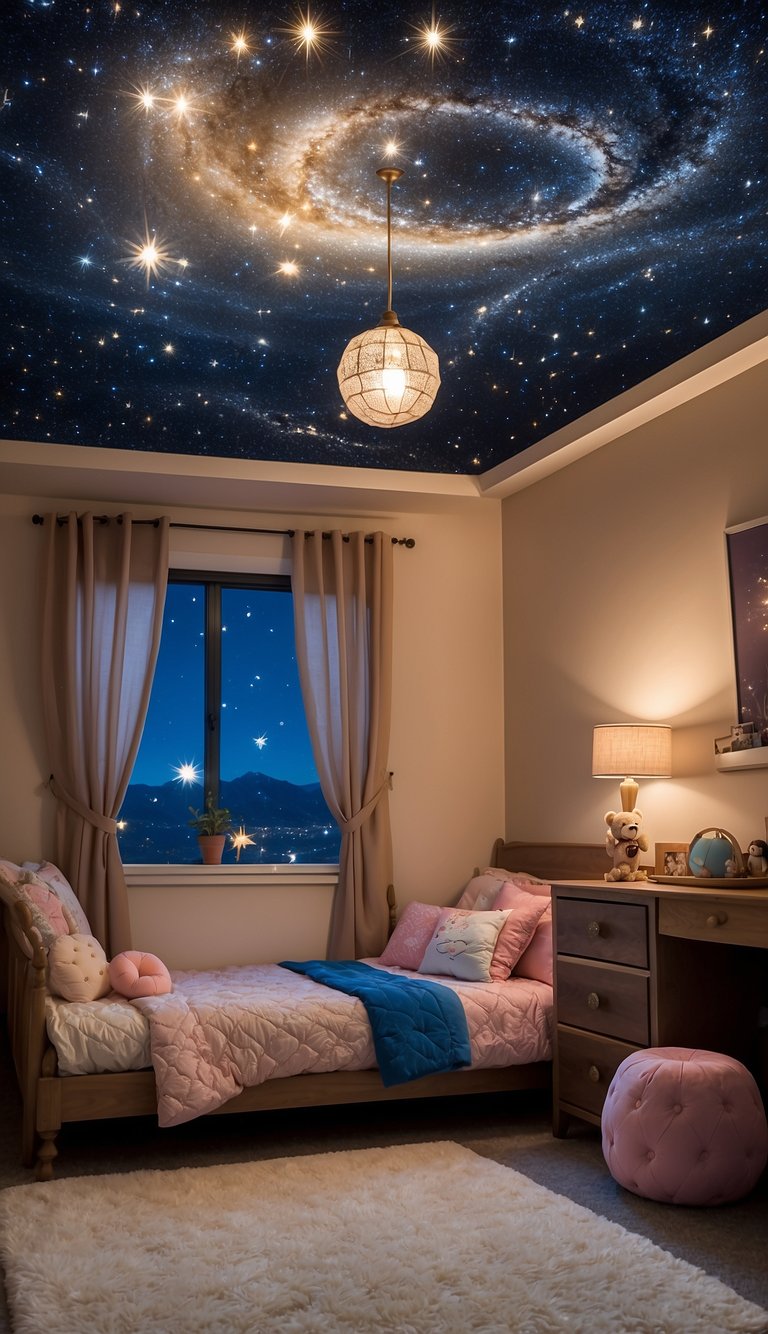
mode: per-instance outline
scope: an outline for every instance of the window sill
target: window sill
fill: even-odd
[[[209,885],[217,888],[230,887],[287,887],[304,885],[335,886],[338,880],[339,870],[338,864],[287,864],[261,865],[235,864],[205,865],[197,863],[189,865],[165,864],[127,864],[124,868],[127,886],[131,888],[199,888]]]

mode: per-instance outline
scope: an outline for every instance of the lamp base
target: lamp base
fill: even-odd
[[[620,809],[624,812],[633,812],[636,808],[637,797],[639,792],[639,784],[633,779],[627,776],[621,783],[619,789],[622,803]]]

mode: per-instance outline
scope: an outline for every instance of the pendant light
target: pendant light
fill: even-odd
[[[392,306],[391,215],[391,186],[404,174],[399,168],[379,168],[376,173],[387,185],[387,246],[388,288],[387,307],[376,327],[352,338],[342,356],[337,373],[340,391],[346,406],[353,415],[369,425],[390,428],[417,420],[431,409],[440,384],[438,356],[419,335],[401,326]]]

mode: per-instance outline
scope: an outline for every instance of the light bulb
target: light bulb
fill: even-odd
[[[400,399],[405,391],[406,383],[406,373],[404,369],[392,366],[382,368],[382,385],[384,392],[388,395],[396,396]]]

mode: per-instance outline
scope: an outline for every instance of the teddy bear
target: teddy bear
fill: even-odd
[[[647,880],[646,872],[639,868],[640,851],[647,851],[649,846],[647,836],[639,831],[643,813],[636,809],[630,812],[624,811],[618,812],[610,811],[604,816],[608,829],[605,840],[607,853],[613,859],[613,868],[604,875],[605,881],[632,881]]]

